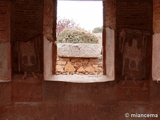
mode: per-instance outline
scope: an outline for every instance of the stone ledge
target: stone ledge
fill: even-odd
[[[57,53],[59,57],[73,57],[88,58],[97,58],[101,56],[101,46],[98,44],[82,43],[75,44],[71,43],[58,43],[57,46]]]
[[[103,82],[114,81],[114,78],[109,77],[105,75],[51,75],[51,76],[45,79],[45,81],[58,81],[65,82],[80,83],[90,83]]]

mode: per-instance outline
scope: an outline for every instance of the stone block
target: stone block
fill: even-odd
[[[85,71],[86,70],[82,67],[80,67],[77,71],[77,72],[81,72],[84,73]]]
[[[81,67],[82,65],[82,63],[80,62],[75,62],[74,65],[76,67]]]
[[[57,61],[57,65],[65,65],[66,63],[66,61]]]
[[[74,72],[75,70],[74,66],[70,63],[72,62],[68,62],[65,67],[65,71],[68,72]]]
[[[57,46],[57,52],[58,56],[63,57],[74,57],[89,58],[96,58],[100,57],[101,53],[101,48],[99,44],[91,44],[81,43],[77,44],[67,43],[58,43]]]
[[[62,66],[61,65],[57,65],[56,67],[56,71],[61,72],[65,71],[64,70]]]
[[[85,70],[88,72],[94,72],[95,70],[92,66],[88,66]]]

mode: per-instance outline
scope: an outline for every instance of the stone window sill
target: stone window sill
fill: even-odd
[[[47,76],[49,77],[45,78],[45,81],[57,81],[66,82],[81,83],[90,83],[101,82],[114,81],[114,78],[107,77],[106,75],[50,75],[52,76]]]
[[[0,82],[10,82],[12,80],[6,80],[0,79]]]

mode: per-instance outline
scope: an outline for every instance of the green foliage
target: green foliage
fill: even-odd
[[[57,43],[98,43],[98,38],[94,35],[83,29],[79,28],[71,28],[67,29],[64,29],[59,35],[57,39]]]
[[[97,27],[93,29],[92,32],[93,33],[102,33],[102,27]]]

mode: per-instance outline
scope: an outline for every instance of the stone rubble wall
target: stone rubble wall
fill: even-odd
[[[75,75],[73,74],[80,75],[101,75],[103,74],[102,63],[102,56],[99,58],[77,58],[57,57],[56,70],[56,74],[59,75]]]

